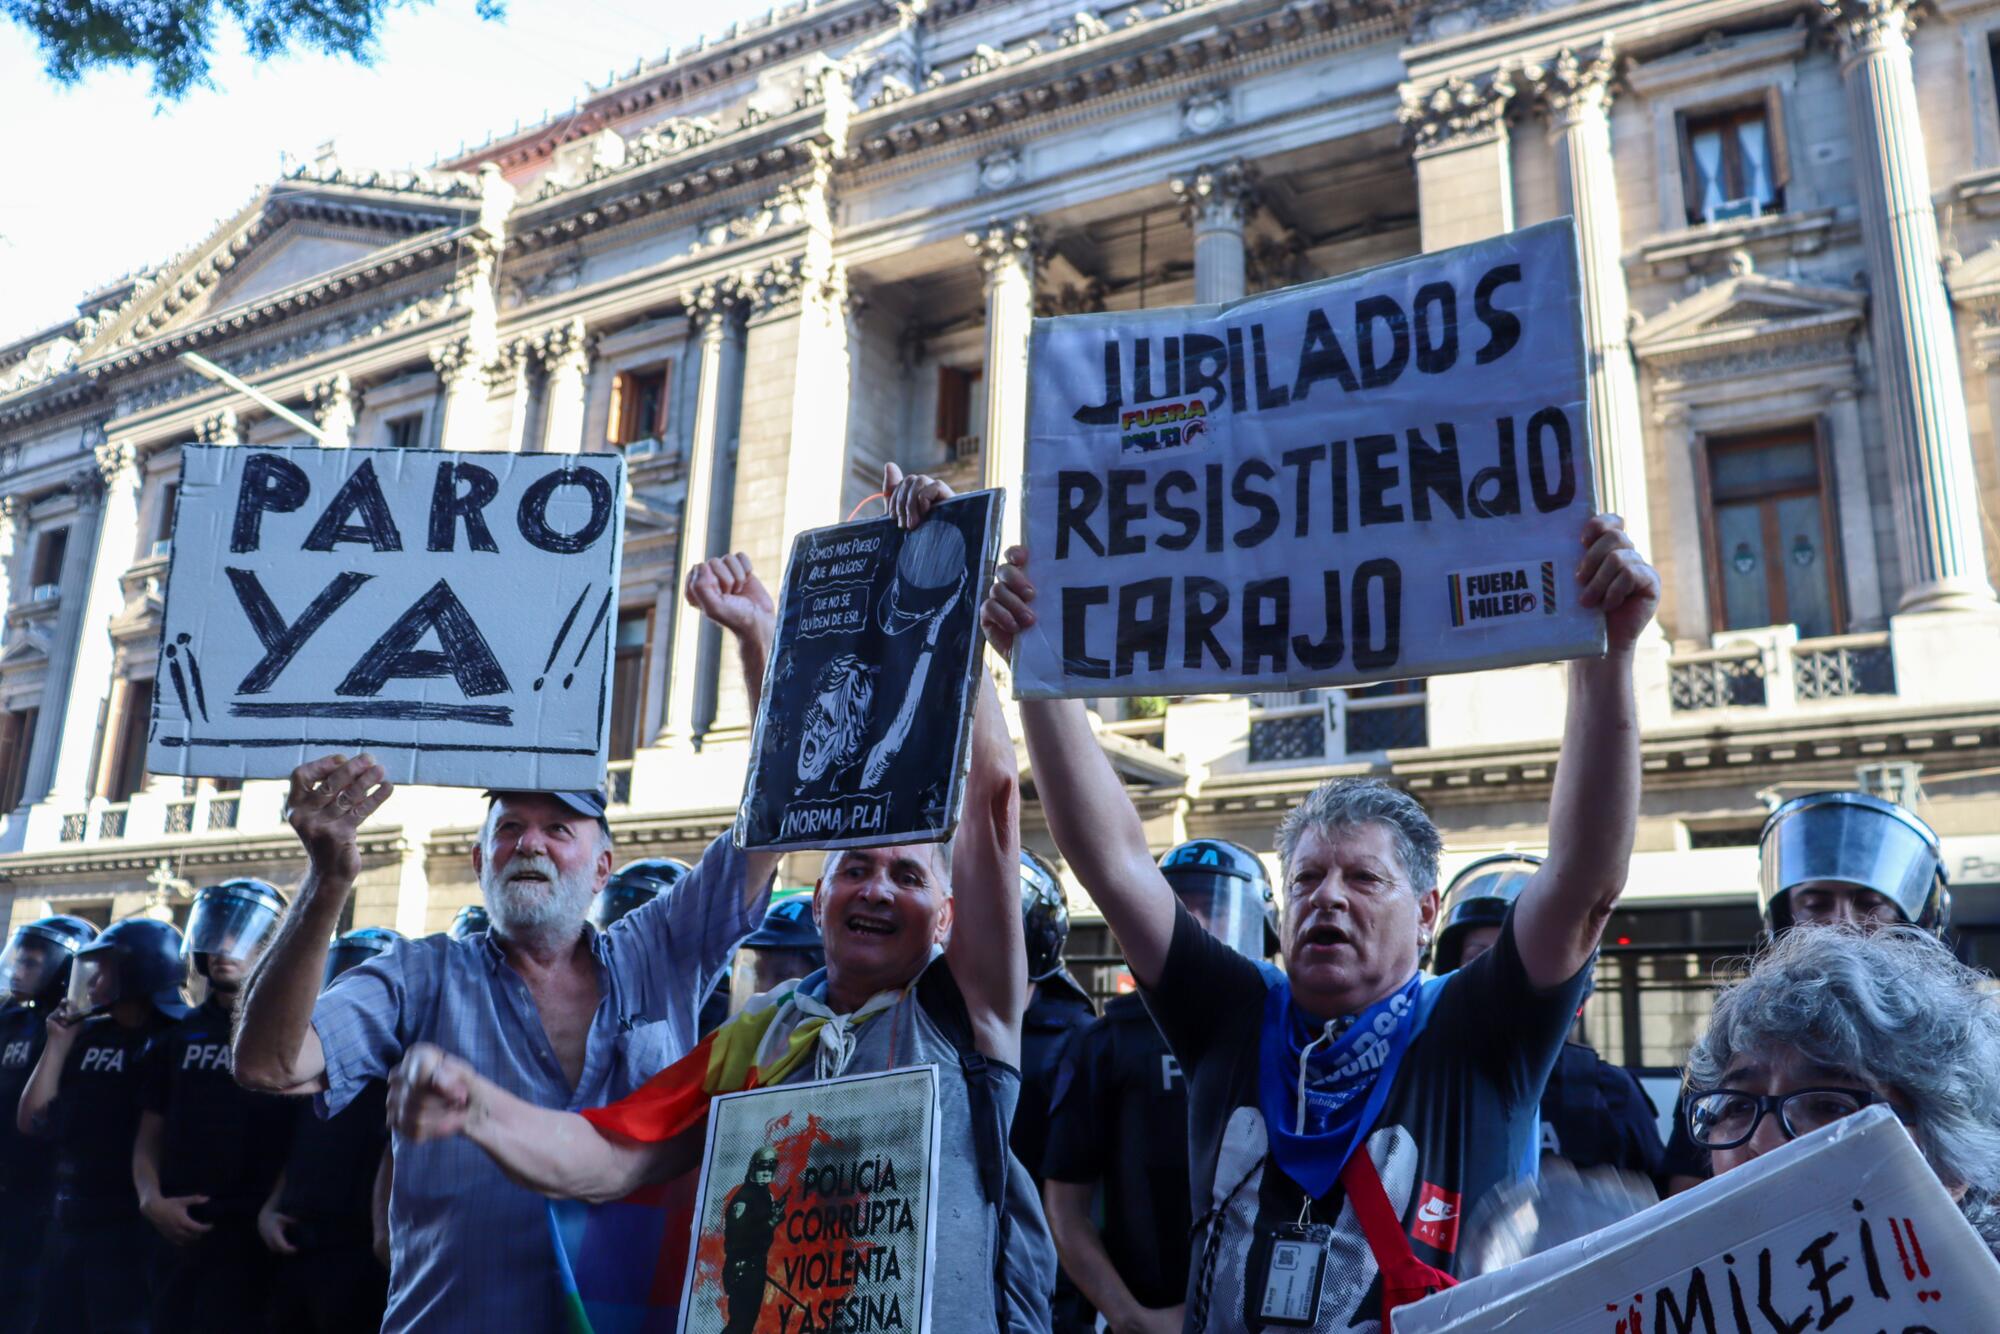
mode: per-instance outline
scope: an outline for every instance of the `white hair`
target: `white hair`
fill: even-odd
[[[1987,976],[1961,963],[1938,940],[1915,928],[1900,927],[1864,932],[1840,926],[1801,926],[1786,932],[1759,958],[1748,976],[1720,994],[1707,1029],[1690,1052],[1686,1074],[1692,1088],[1715,1088],[1738,1054],[1790,1047],[1811,1063],[1845,1072],[1906,1099],[1913,1118],[1910,1133],[1943,1182],[1967,1187],[1960,1208],[1989,1246],[2000,1253],[2000,999],[1985,990]]]

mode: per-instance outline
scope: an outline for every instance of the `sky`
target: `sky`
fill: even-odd
[[[196,242],[281,171],[284,153],[305,160],[330,139],[348,168],[413,168],[569,105],[616,69],[621,73],[771,7],[771,0],[706,0],[700,5],[643,0],[510,0],[506,20],[491,23],[474,17],[474,0],[438,0],[434,5],[390,8],[379,36],[380,54],[372,66],[315,54],[296,54],[259,65],[244,56],[241,35],[224,26],[217,40],[213,88],[192,90],[180,103],[159,104],[149,91],[150,71],[102,71],[67,89],[47,79],[29,34],[0,17],[0,125],[10,126],[6,171],[0,175],[0,344],[68,318],[84,293],[134,269],[158,262]]]

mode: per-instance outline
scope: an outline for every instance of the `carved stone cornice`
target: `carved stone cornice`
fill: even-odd
[[[206,415],[196,425],[196,439],[205,444],[232,445],[240,443],[240,430],[238,416],[233,410],[225,408]]]
[[[1813,7],[1822,23],[1838,37],[1843,57],[1850,58],[1864,53],[1871,48],[1889,42],[1907,42],[1917,22],[1917,0],[1814,0]]]
[[[1179,202],[1184,221],[1191,225],[1242,227],[1249,222],[1260,206],[1259,179],[1256,168],[1239,157],[1224,162],[1201,165],[1192,172],[1170,178],[1169,188]]]
[[[798,305],[804,296],[808,285],[807,265],[804,255],[770,261],[760,268],[744,271],[739,280],[750,301],[750,313],[753,318],[786,312]]]
[[[1580,50],[1565,46],[1546,62],[1524,65],[1521,76],[1548,113],[1554,126],[1559,129],[1593,115],[1602,116],[1608,112],[1619,64],[1612,40],[1608,36],[1593,49]]]
[[[964,242],[974,251],[982,270],[990,279],[1001,271],[1018,266],[1031,266],[1040,247],[1039,229],[1031,216],[1022,215],[1011,219],[999,219],[989,222],[983,228],[966,232]]]
[[[1413,84],[1402,85],[1399,117],[1418,157],[1492,141],[1505,133],[1506,116],[1517,90],[1510,71],[1503,69],[1475,79],[1453,76],[1425,91]]]
[[[93,460],[95,468],[103,486],[107,488],[132,475],[135,463],[134,452],[129,442],[122,441],[101,441],[93,446]]]

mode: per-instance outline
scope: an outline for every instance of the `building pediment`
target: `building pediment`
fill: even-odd
[[[44,667],[48,660],[48,645],[46,639],[34,629],[23,629],[17,633],[0,653],[0,673],[14,672],[33,667]]]
[[[1742,272],[1704,288],[1640,324],[1633,332],[1632,345],[1639,360],[1662,368],[1741,355],[1749,348],[1782,344],[1825,344],[1842,342],[1858,329],[1866,311],[1866,292]]]
[[[95,357],[204,322],[221,312],[303,284],[424,234],[460,226],[478,217],[481,204],[478,181],[456,173],[348,173],[326,158],[259,190],[244,207],[186,252],[135,278],[121,303],[83,319],[86,357]]]
[[[1996,241],[1984,249],[1954,263],[1947,259],[1947,288],[1954,303],[1989,316],[2000,314],[2000,241]]]

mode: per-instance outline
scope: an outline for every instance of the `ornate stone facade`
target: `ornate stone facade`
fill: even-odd
[[[289,172],[186,251],[81,297],[76,320],[0,351],[0,583],[11,602],[0,647],[0,713],[42,718],[26,741],[0,727],[0,777],[21,799],[0,821],[0,901],[130,903],[145,872],[255,857],[281,878],[296,870],[270,782],[241,790],[116,774],[158,632],[146,609],[170,540],[175,453],[183,443],[303,445],[286,422],[180,364],[194,350],[316,424],[329,446],[626,451],[631,478],[613,783],[620,839],[634,851],[692,853],[740,787],[750,719],[732,661],[677,595],[692,558],[742,550],[771,581],[798,532],[847,518],[893,462],[969,485],[1017,486],[1023,462],[1028,330],[1035,315],[1224,301],[1573,215],[1598,495],[1644,535],[1667,583],[1661,636],[1640,663],[1649,799],[1630,896],[1635,910],[1680,911],[1696,887],[1731,913],[1748,900],[1761,793],[1854,783],[1858,765],[1918,763],[1958,881],[2000,886],[2000,726],[1986,664],[2000,648],[1992,586],[2000,484],[2000,98],[1988,53],[2000,10],[1943,0],[1916,27],[1901,0],[1810,0],[1749,12],[1708,3],[1666,11],[1541,0],[1344,4],[1329,0],[1147,0],[1059,12],[1008,0],[808,6],[632,70],[559,119],[501,136],[426,173],[375,174],[327,158]],[[1448,869],[1482,850],[1538,846],[1562,702],[1557,670],[1530,668],[1400,685],[1397,692],[1172,701],[1158,714],[1106,704],[1103,741],[1162,844],[1198,831],[1269,847],[1273,815],[1332,764],[1380,773],[1425,797],[1448,834]],[[478,802],[440,790],[397,796],[398,841],[377,846],[357,920],[435,929],[474,891],[459,863]],[[1750,587],[1733,582],[1751,511],[1812,557]],[[1732,459],[1792,467],[1792,491],[1741,489]]]

